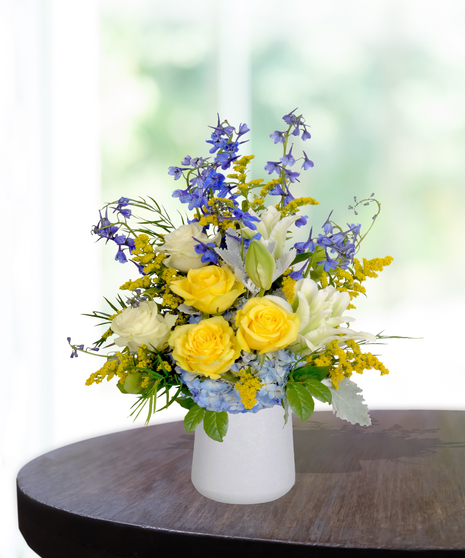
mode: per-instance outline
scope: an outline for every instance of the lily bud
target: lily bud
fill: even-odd
[[[265,290],[270,289],[272,282],[272,278],[276,267],[276,263],[273,255],[268,250],[262,242],[253,239],[250,243],[245,260],[245,267],[248,275],[255,285]]]

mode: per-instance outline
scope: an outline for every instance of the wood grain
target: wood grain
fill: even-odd
[[[371,411],[373,426],[367,427],[353,426],[333,416],[331,412],[316,412],[307,423],[294,423],[297,483],[288,494],[273,503],[242,506],[213,502],[197,493],[190,481],[193,440],[178,422],[127,431],[87,440],[52,451],[28,463],[18,474],[18,504],[20,529],[29,545],[41,556],[49,558],[153,557],[184,553],[191,557],[237,557],[239,552],[244,557],[365,556],[426,556],[465,555],[465,411],[413,411]]]

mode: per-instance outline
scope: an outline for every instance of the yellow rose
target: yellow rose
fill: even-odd
[[[208,314],[218,314],[222,313],[234,303],[238,296],[244,292],[244,286],[235,279],[234,275],[227,266],[219,267],[211,264],[210,266],[198,269],[193,269],[189,270],[187,277],[179,280],[173,281],[170,285],[171,290],[178,295],[184,298],[186,304]]]
[[[299,315],[285,309],[293,310],[286,301],[274,296],[275,302],[266,297],[251,298],[237,314],[236,321],[238,341],[242,350],[249,352],[256,349],[260,354],[281,350],[295,341],[297,337],[300,323]]]
[[[181,368],[189,372],[205,376],[214,379],[219,379],[221,374],[228,371],[240,354],[241,349],[233,330],[223,317],[218,316],[203,320],[196,324],[189,324],[176,327],[169,338],[169,343],[174,349],[172,355]]]

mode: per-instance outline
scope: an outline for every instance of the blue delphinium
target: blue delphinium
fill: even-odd
[[[197,210],[197,216],[195,220],[199,220],[201,216],[215,215],[218,220],[232,220],[238,221],[250,228],[255,229],[254,221],[260,221],[246,211],[240,210],[237,200],[240,194],[236,190],[238,185],[226,181],[226,176],[219,170],[227,170],[239,157],[239,146],[246,141],[238,141],[250,130],[245,123],[240,125],[238,131],[226,122],[221,123],[219,116],[217,126],[212,126],[213,131],[207,143],[211,144],[210,153],[214,155],[213,161],[208,158],[186,156],[182,161],[180,167],[175,166],[169,167],[168,172],[176,180],[184,176],[187,185],[186,189],[178,189],[174,191],[173,196],[179,199],[183,204],[188,204],[189,210]],[[209,201],[213,198],[232,201],[231,207],[235,209],[231,216],[218,215],[214,208],[209,207]]]
[[[94,225],[91,232],[99,237],[97,240],[105,239],[106,243],[110,240],[114,242],[119,247],[115,257],[115,260],[121,263],[126,263],[128,260],[124,249],[128,249],[131,254],[135,249],[135,241],[127,235],[117,234],[122,226],[123,222],[118,220],[118,223],[112,223],[108,217],[108,207],[106,207],[104,217],[100,210],[99,214],[100,218],[97,225]],[[130,199],[122,197],[118,201],[116,207],[112,208],[114,213],[116,212],[121,215],[126,219],[131,218],[131,210],[125,206],[130,205]]]
[[[211,262],[212,264],[217,265],[219,260],[219,256],[215,251],[216,245],[212,242],[208,243],[204,243],[197,239],[198,238],[193,237],[198,243],[194,248],[197,254],[201,255],[201,262],[206,263]]]
[[[361,225],[348,224],[349,230],[339,232],[332,234],[333,230],[331,224],[327,221],[324,229],[326,233],[325,235],[320,234],[316,242],[317,245],[325,249],[326,259],[316,262],[319,264],[324,264],[324,271],[338,267],[345,269],[352,264],[355,256],[355,248],[358,235],[360,232]]]
[[[298,242],[294,244],[294,248],[298,254],[307,253],[314,253],[317,246],[324,249],[324,258],[316,262],[319,265],[323,265],[324,272],[335,268],[347,269],[348,265],[352,265],[355,255],[357,239],[361,228],[361,224],[347,224],[348,228],[346,231],[339,230],[338,232],[334,232],[333,227],[333,222],[330,221],[332,210],[322,227],[324,234],[319,234],[316,240],[312,238],[313,227],[306,242]],[[307,259],[301,269],[293,271],[289,274],[292,279],[299,280],[306,276],[311,259]]]
[[[125,207],[126,206],[130,204],[130,202],[129,198],[123,197],[122,197],[118,200],[117,207],[113,208],[113,213],[115,212],[119,212],[122,216],[126,218],[130,218],[132,213],[130,209]]]

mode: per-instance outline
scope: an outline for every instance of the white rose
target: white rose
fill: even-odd
[[[121,347],[127,347],[132,352],[136,352],[140,345],[145,344],[149,349],[154,348],[158,350],[163,349],[166,344],[177,317],[173,315],[169,314],[162,316],[158,314],[158,308],[156,302],[151,301],[147,302],[141,302],[138,307],[130,308],[126,308],[111,321],[111,328],[114,333],[119,336],[115,340],[115,344]]]
[[[204,263],[201,260],[201,256],[195,252],[195,245],[199,243],[193,237],[204,243],[213,242],[218,245],[221,238],[219,233],[210,238],[202,232],[202,228],[196,223],[192,223],[187,225],[183,225],[168,234],[164,238],[164,244],[156,249],[156,251],[169,254],[169,258],[164,261],[164,264],[182,272],[187,272],[191,269],[197,269],[206,266],[210,262]]]

